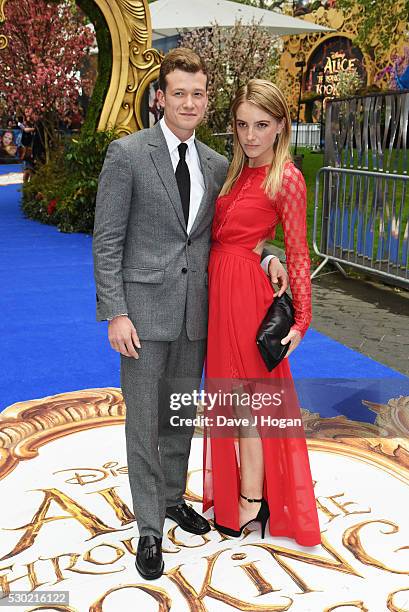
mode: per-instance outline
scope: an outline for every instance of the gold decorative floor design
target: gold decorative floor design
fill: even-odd
[[[346,420],[343,416],[325,420],[317,414],[303,413],[322,535],[322,545],[305,549],[287,538],[260,538],[257,525],[251,525],[241,539],[230,539],[213,530],[204,536],[188,535],[167,519],[163,544],[166,574],[156,582],[142,581],[134,567],[137,533],[128,485],[124,433],[125,408],[120,390],[111,388],[84,390],[11,405],[0,416],[0,593],[69,590],[70,603],[51,606],[46,610],[106,612],[116,610],[226,611],[230,610],[316,612],[367,610],[377,612],[409,610],[409,527],[407,517],[409,489],[408,397],[391,399],[386,405],[365,404],[377,413],[375,425]],[[200,511],[202,438],[193,439],[186,498]],[[30,603],[23,610],[39,609]]]

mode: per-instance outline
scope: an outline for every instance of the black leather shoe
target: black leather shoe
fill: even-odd
[[[167,517],[173,520],[184,530],[190,533],[201,535],[209,532],[211,528],[207,520],[193,509],[194,508],[183,502],[178,505],[166,508],[166,517]]]
[[[144,579],[151,580],[159,578],[163,574],[164,566],[161,547],[162,542],[162,538],[158,538],[152,535],[141,536],[138,543],[135,565],[138,572]]]

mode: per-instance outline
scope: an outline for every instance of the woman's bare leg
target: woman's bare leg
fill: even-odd
[[[241,493],[245,496],[251,499],[261,499],[263,495],[264,471],[264,463],[262,441],[258,435],[257,428],[252,431],[246,430],[246,436],[240,436],[239,440],[240,456]],[[261,503],[257,502],[250,503],[241,497],[239,499],[239,520],[240,526],[244,524],[256,516],[260,508]]]

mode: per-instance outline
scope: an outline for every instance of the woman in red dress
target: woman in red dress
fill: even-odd
[[[226,180],[216,204],[209,264],[209,318],[206,381],[280,380],[291,386],[289,395],[296,398],[288,360],[284,359],[272,372],[268,372],[255,341],[258,328],[275,296],[274,290],[260,265],[260,254],[265,240],[274,237],[277,225],[282,224],[285,242],[287,265],[295,312],[295,323],[282,343],[290,343],[287,356],[298,346],[311,321],[310,259],[306,236],[306,187],[302,174],[292,163],[289,150],[291,129],[288,107],[280,90],[273,83],[260,79],[254,79],[239,89],[233,104],[234,155]],[[261,522],[262,536],[268,519],[270,535],[294,538],[300,545],[309,546],[320,544],[320,532],[304,430],[296,436],[264,435],[256,427],[256,435],[223,436],[210,426],[206,432],[204,448],[204,511],[214,505],[215,527],[220,531],[231,536],[239,536],[247,524],[254,520]],[[299,418],[300,412],[297,402],[296,409]]]

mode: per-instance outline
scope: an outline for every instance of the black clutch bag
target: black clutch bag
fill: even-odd
[[[282,360],[285,356],[291,343],[282,346],[281,341],[289,332],[291,327],[294,323],[294,309],[291,297],[286,292],[282,296],[275,298],[268,310],[261,324],[257,333],[256,340],[261,355],[267,367],[268,371],[272,371]]]

